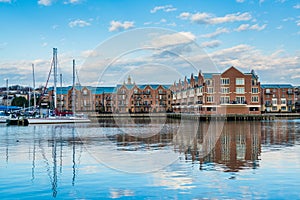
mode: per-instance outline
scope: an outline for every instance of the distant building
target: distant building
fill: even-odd
[[[131,82],[131,78],[129,76],[127,83],[123,83],[122,85],[117,85],[116,92],[114,96],[114,100],[116,112],[131,112],[135,113],[144,112],[168,112],[172,110],[171,103],[171,90],[169,89],[170,85],[149,84],[141,85],[136,84]]]
[[[131,79],[129,76],[127,83],[124,83],[115,87],[102,87],[80,86],[75,86],[75,110],[80,111],[112,112],[124,113],[127,112],[137,113],[142,112],[166,112],[171,110],[171,92],[168,85],[150,84],[142,85],[138,85],[134,83],[131,83]],[[72,85],[67,87],[57,87],[57,109],[61,111],[72,110]],[[49,101],[53,103],[53,89],[52,86],[49,90]]]
[[[260,107],[260,83],[257,76],[254,71],[247,73],[242,73],[234,67],[231,67],[222,73],[203,73],[199,70],[198,76],[191,75],[190,80],[185,77],[184,81],[175,82],[171,89],[173,92],[173,110],[176,112],[184,112],[206,114],[260,114],[261,110]]]
[[[295,91],[294,87],[290,84],[263,84],[261,85],[262,91],[262,97],[261,95],[262,103],[262,111],[269,112],[290,112],[294,111],[295,107]]]

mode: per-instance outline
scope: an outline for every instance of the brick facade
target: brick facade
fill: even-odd
[[[250,73],[243,73],[233,67],[231,67],[222,73],[203,73],[200,71],[196,77],[192,74],[190,79],[185,78],[184,80],[174,84],[171,88],[173,92],[173,103],[175,112],[184,112],[206,114],[260,114],[260,84],[258,80],[258,76],[253,71]]]

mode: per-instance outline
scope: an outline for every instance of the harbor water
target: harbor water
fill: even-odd
[[[300,199],[300,119],[261,121],[224,122],[222,125],[217,122],[203,122],[197,123],[191,120],[182,121],[178,120],[142,119],[115,121],[111,119],[101,120],[87,124],[35,125],[30,125],[26,127],[0,125],[0,199],[130,199]]]

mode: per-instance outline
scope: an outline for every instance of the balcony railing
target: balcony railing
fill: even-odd
[[[162,92],[158,92],[158,94],[162,95],[166,95],[167,93],[163,91]]]
[[[198,101],[195,103],[199,104],[203,104],[203,101]]]

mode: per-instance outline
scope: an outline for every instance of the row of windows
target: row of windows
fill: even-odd
[[[236,93],[239,94],[244,94],[245,92],[245,88],[243,87],[236,87]],[[229,87],[221,87],[221,93],[224,94],[228,94],[230,91]],[[207,89],[207,93],[211,94],[214,93],[214,88],[212,87],[208,87]],[[259,89],[257,88],[252,88],[251,90],[252,94],[257,94],[259,93]]]
[[[266,93],[271,93],[271,89],[265,89]],[[288,91],[287,89],[288,93],[293,93],[293,89],[288,89]],[[277,90],[276,89],[272,89],[272,91],[274,94]],[[282,92],[285,92],[285,89],[281,89]]]
[[[243,78],[236,78],[235,81],[236,81],[236,85],[244,85],[245,83],[245,79]],[[229,85],[230,83],[230,79],[228,78],[221,78],[221,85]]]
[[[240,96],[236,97],[237,98],[233,101],[230,101],[230,98],[227,96],[222,96],[220,99],[220,103],[223,104],[228,104],[232,103],[237,104],[245,104],[246,102],[246,100],[244,96]],[[206,102],[209,103],[213,103],[214,101],[214,97],[212,96],[207,96],[206,98]],[[255,103],[259,102],[259,96],[252,96],[251,98],[251,102]]]

